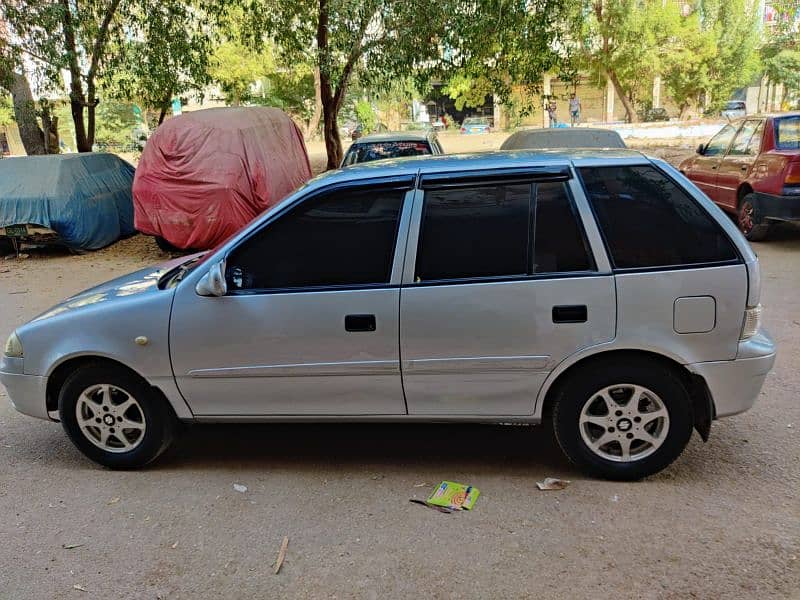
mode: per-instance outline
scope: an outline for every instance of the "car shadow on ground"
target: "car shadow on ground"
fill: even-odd
[[[800,250],[800,224],[796,223],[782,222],[784,223],[777,223],[770,228],[769,235],[767,239],[760,244],[769,244],[781,247],[787,249]]]
[[[425,468],[433,465],[461,470],[496,471],[542,471],[577,474],[560,450],[549,425],[536,427],[471,424],[440,424],[332,423],[328,424],[289,424],[195,425],[187,428],[171,449],[160,458],[153,468],[171,470],[189,468],[229,468],[232,463],[242,468],[318,469],[321,464],[348,469],[380,469],[400,466]]]

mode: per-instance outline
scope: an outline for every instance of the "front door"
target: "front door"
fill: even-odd
[[[385,183],[357,189],[341,189],[309,198],[278,216],[230,251],[226,261],[227,296],[200,297],[192,285],[179,285],[173,307],[170,331],[170,352],[178,387],[196,416],[323,415],[394,415],[406,413],[400,375],[398,329],[402,253],[394,252],[410,208],[403,209],[408,189]]]
[[[718,169],[717,184],[719,198],[718,202],[726,208],[732,211],[737,209],[739,185],[749,176],[751,168],[760,151],[763,127],[763,119],[747,119],[739,130],[730,146],[729,150],[721,162]]]
[[[704,192],[715,202],[720,202],[717,185],[718,168],[738,128],[729,124],[723,127],[707,144],[702,154],[695,157],[691,168],[687,170],[686,175]]]
[[[587,346],[611,340],[615,326],[615,297],[613,276],[597,271],[566,181],[518,180],[477,179],[454,185],[445,179],[441,184],[423,178],[423,190],[418,193],[412,221],[421,223],[409,238],[401,302],[401,351],[404,386],[409,414],[444,415],[533,415],[536,396],[548,372],[566,357]]]

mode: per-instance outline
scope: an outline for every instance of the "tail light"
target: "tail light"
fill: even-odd
[[[466,132],[466,128],[465,127],[461,127],[460,130],[461,133],[465,133]]]
[[[787,186],[800,186],[800,161],[795,161],[790,163],[786,172],[785,180],[784,181]]]
[[[757,306],[749,308],[745,310],[741,332],[740,336],[740,340],[745,340],[755,335],[759,330],[761,323],[762,306],[759,303]]]

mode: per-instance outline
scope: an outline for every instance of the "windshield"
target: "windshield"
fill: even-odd
[[[725,106],[725,110],[736,110],[742,109],[746,108],[744,102],[738,101],[728,101]]]
[[[800,150],[800,116],[794,116],[776,120],[775,125],[776,148],[784,150]]]
[[[432,154],[430,148],[427,142],[422,141],[418,142],[412,141],[387,141],[373,143],[357,144],[351,147],[344,162],[344,166],[377,160],[391,158]]]
[[[478,118],[468,118],[464,120],[463,124],[466,125],[488,125],[488,121],[486,119]]]

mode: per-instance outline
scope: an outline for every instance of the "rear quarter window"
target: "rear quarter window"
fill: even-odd
[[[584,167],[579,169],[581,178],[616,269],[630,269],[654,267],[672,267],[735,262],[738,258],[735,248],[718,223],[690,195],[654,166],[639,166]]]

